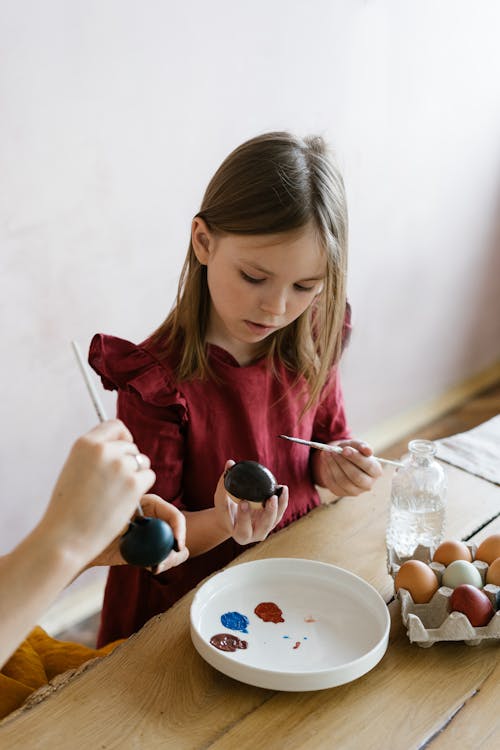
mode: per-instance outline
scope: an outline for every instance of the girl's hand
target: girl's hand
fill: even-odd
[[[218,523],[225,533],[234,538],[237,543],[243,545],[264,540],[282,518],[288,504],[288,487],[283,484],[281,494],[279,498],[275,495],[268,499],[263,507],[254,508],[246,501],[234,502],[227,493],[224,486],[224,473],[220,478],[215,492],[214,501]],[[234,461],[227,461],[225,470],[234,465]]]
[[[160,563],[154,570],[155,574],[163,572],[184,562],[189,557],[189,551],[185,545],[186,533],[186,523],[185,516],[176,507],[154,494],[145,494],[140,501],[145,516],[165,520],[171,527],[178,546],[178,551],[172,550],[165,560]],[[110,566],[126,564],[121,555],[119,549],[122,534],[126,532],[126,526],[120,535],[114,539],[108,547],[89,564],[93,566],[98,565]]]
[[[379,463],[373,456],[373,451],[370,446],[361,441],[350,439],[330,443],[343,448],[343,454],[323,451],[315,451],[311,457],[314,479],[316,483],[338,496],[355,496],[372,489],[374,482],[383,474]]]

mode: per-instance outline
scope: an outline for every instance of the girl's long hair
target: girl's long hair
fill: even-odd
[[[305,410],[316,401],[327,379],[330,369],[340,358],[346,302],[347,238],[347,212],[343,180],[329,154],[324,140],[318,136],[298,138],[286,132],[272,132],[251,139],[234,150],[223,162],[209,183],[198,214],[212,231],[249,235],[273,234],[292,231],[312,222],[318,232],[327,257],[327,271],[323,289],[314,302],[299,318],[264,341],[261,355],[267,354],[273,370],[276,357],[307,383],[308,396]],[[177,372],[178,380],[215,377],[208,363],[205,341],[210,305],[206,266],[199,264],[191,241],[181,274],[175,305],[164,322],[149,338],[164,355],[174,352],[178,355]]]

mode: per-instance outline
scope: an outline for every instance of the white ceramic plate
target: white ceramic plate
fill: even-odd
[[[244,563],[227,569],[215,575],[199,588],[193,600],[190,615],[192,640],[199,654],[211,665],[224,674],[248,684],[269,689],[288,691],[318,690],[335,686],[354,680],[372,669],[381,659],[387,649],[390,621],[388,609],[380,594],[369,584],[354,574],[333,565],[304,559],[276,558]],[[247,642],[247,647],[230,652],[221,651],[210,642],[213,636],[226,633]],[[253,611],[262,602],[274,603],[281,609],[284,622],[265,622]],[[236,612],[248,619],[247,632],[222,625],[221,616]],[[236,615],[223,618],[238,626]]]

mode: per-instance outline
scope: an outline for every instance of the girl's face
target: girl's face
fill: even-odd
[[[202,219],[194,218],[192,232],[193,247],[199,262],[206,266],[211,305],[206,339],[230,352],[241,365],[251,362],[264,339],[293,322],[305,311],[322,290],[326,272],[326,257],[317,232],[312,223],[291,232],[268,235],[245,235],[213,233]]]

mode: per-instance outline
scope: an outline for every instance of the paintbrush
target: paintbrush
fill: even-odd
[[[327,452],[332,452],[340,454],[343,452],[343,448],[339,446],[306,440],[294,437],[290,437],[285,435],[279,435],[279,437],[289,441],[308,446]],[[398,467],[402,467],[404,465],[400,462],[375,456],[372,457],[383,464],[386,464]]]
[[[108,418],[95,386],[91,379],[87,366],[84,360],[79,345],[74,339],[71,343],[79,368],[85,383],[99,420],[101,423],[107,420]],[[139,501],[137,508],[138,513],[142,516],[145,516]]]

